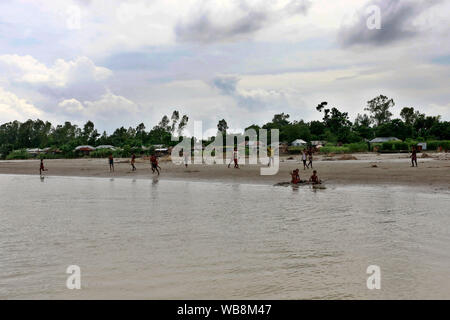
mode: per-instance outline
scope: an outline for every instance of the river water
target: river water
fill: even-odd
[[[308,186],[299,188],[201,182],[61,177],[47,177],[0,175],[0,299],[79,299],[88,298],[163,299],[353,299],[450,298],[450,194],[404,187],[360,186],[337,186],[315,191]],[[78,265],[81,271],[81,290],[66,289],[66,270],[69,265]],[[370,275],[365,272],[369,265],[378,265],[381,271],[381,289],[369,290],[365,282]]]

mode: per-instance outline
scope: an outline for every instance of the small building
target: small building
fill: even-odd
[[[154,150],[157,155],[160,156],[165,155],[169,153],[169,149],[167,148],[155,148]]]
[[[395,137],[377,137],[369,141],[369,143],[380,143],[392,141],[401,141],[401,140]]]
[[[111,145],[100,145],[96,147],[96,150],[107,149],[115,150],[115,147]]]
[[[33,156],[39,155],[40,154],[44,152],[44,149],[36,148],[28,148],[27,150],[26,148],[27,153]]]
[[[307,142],[301,139],[298,139],[294,140],[291,144],[291,146],[306,146],[307,144]]]
[[[419,143],[417,145],[419,151],[426,150],[427,150],[427,143],[423,142]]]
[[[91,152],[96,150],[96,148],[88,145],[81,145],[83,146],[78,146],[73,150],[76,152],[80,152],[84,154],[85,155],[89,155],[90,153]]]
[[[314,140],[315,141],[311,141],[311,146],[314,147],[319,147],[319,146],[321,147],[325,145],[326,143],[326,141]]]

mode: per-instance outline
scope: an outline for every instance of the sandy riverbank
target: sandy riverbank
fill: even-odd
[[[450,154],[429,154],[429,158],[422,158],[419,153],[419,168],[411,168],[408,154],[380,154],[368,153],[353,155],[358,160],[339,160],[341,156],[337,155],[331,158],[319,156],[315,157],[314,167],[318,172],[321,179],[325,180],[327,184],[384,184],[418,186],[433,186],[439,189],[450,190]],[[160,161],[162,169],[160,179],[176,179],[196,181],[218,181],[242,183],[272,184],[290,180],[289,172],[296,168],[300,168],[300,177],[304,179],[310,176],[312,170],[303,170],[303,165],[299,163],[298,156],[291,160],[286,157],[281,157],[279,173],[272,176],[260,176],[261,165],[244,165],[239,169],[228,168],[224,165],[191,165],[187,168],[168,161]],[[129,159],[116,159],[115,172],[110,173],[106,159],[59,159],[55,160],[44,160],[48,170],[45,175],[64,176],[105,177],[126,177],[140,179],[152,178],[149,162],[138,159],[136,165],[138,170],[132,173]],[[22,161],[0,161],[0,174],[26,174],[37,175],[39,171],[39,160],[24,160]]]

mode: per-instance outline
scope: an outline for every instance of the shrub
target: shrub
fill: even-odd
[[[366,152],[368,151],[368,147],[367,143],[363,142],[359,143],[354,143],[346,144],[343,146],[348,148],[350,152]]]
[[[445,150],[449,150],[450,148],[450,140],[435,140],[433,141],[427,141],[427,149],[430,150],[436,150],[440,147],[441,147]]]
[[[302,152],[302,151],[306,149],[306,146],[289,146],[288,148],[288,152],[291,154],[301,154]]]
[[[11,153],[10,152],[6,158],[6,160],[26,159],[27,159],[31,158],[30,154],[24,149],[22,149],[13,151]]]
[[[325,146],[321,148],[320,149],[320,153],[325,153],[323,154],[332,153],[339,154],[346,153],[350,153],[350,149],[348,147],[344,146],[340,147],[336,146]]]
[[[388,142],[383,142],[381,146],[381,150],[385,151],[389,151],[393,150],[393,142],[387,141]]]
[[[90,153],[90,157],[95,158],[107,158],[112,152],[114,155],[114,151],[110,149],[98,149],[100,150],[96,150]]]
[[[407,143],[403,142],[396,142],[392,144],[394,145],[393,146],[394,150],[398,151],[402,151],[407,150],[409,149],[409,145]]]

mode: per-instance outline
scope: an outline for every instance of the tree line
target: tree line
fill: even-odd
[[[322,114],[322,120],[306,122],[302,120],[296,120],[290,121],[290,115],[285,113],[275,114],[271,121],[261,126],[254,124],[245,129],[278,129],[280,141],[290,143],[296,139],[302,139],[306,141],[324,140],[330,143],[353,143],[366,141],[376,137],[396,137],[402,140],[410,139],[423,140],[450,140],[450,121],[441,121],[440,116],[428,116],[412,107],[404,107],[400,113],[400,118],[394,118],[391,111],[395,104],[393,99],[381,95],[369,101],[364,109],[367,113],[358,114],[354,122],[350,121],[348,113],[340,110],[324,101],[316,106],[316,110]],[[77,145],[112,145],[116,147],[129,149],[158,144],[162,144],[168,146],[175,145],[177,141],[171,141],[172,134],[177,133],[180,137],[189,120],[188,115],[182,115],[174,110],[170,118],[165,115],[158,124],[148,131],[143,123],[134,128],[119,127],[109,136],[105,131],[100,135],[92,121],[88,121],[81,127],[68,121],[61,125],[53,126],[49,121],[35,120],[29,120],[24,122],[14,121],[2,124],[0,128],[0,155],[4,158],[14,150],[29,148],[42,148],[49,147],[60,150],[64,154],[68,156],[74,156],[73,151]],[[226,134],[228,127],[226,120],[222,118],[217,125],[218,132]]]

